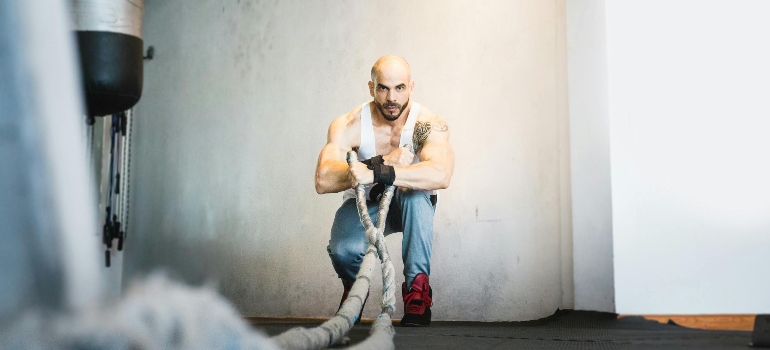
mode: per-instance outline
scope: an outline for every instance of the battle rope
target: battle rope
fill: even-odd
[[[383,295],[381,305],[381,312],[373,324],[368,338],[349,349],[394,349],[393,337],[395,333],[392,324],[392,316],[395,310],[395,271],[389,256],[384,239],[384,229],[389,207],[395,190],[395,186],[388,186],[379,204],[376,226],[371,220],[366,203],[364,186],[359,184],[356,188],[356,202],[360,218],[369,242],[362,264],[347,298],[335,315],[318,327],[308,329],[300,327],[294,328],[271,338],[277,345],[284,349],[321,349],[334,345],[342,343],[344,337],[353,326],[361,310],[370,286],[371,276],[375,263],[375,254],[380,257],[383,282]],[[347,160],[350,165],[357,160],[357,154],[352,151],[347,153]]]

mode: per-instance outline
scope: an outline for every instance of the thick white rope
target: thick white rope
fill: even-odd
[[[395,310],[395,271],[385,244],[384,229],[389,207],[395,191],[395,186],[389,186],[386,190],[381,199],[378,213],[378,222],[375,230],[368,229],[367,233],[371,232],[377,236],[373,237],[369,236],[369,241],[374,244],[380,257],[383,283],[382,287],[383,291],[382,304],[381,302],[382,313],[387,313],[391,318]],[[365,200],[362,185],[357,190],[357,203],[361,201],[365,207]],[[364,215],[368,216],[368,211],[363,211]]]
[[[6,328],[0,329],[0,349],[41,349],[52,350],[99,349],[184,350],[234,349],[243,350],[280,350],[262,331],[250,326],[230,303],[211,287],[191,287],[170,281],[162,275],[155,273],[144,281],[133,283],[120,300],[99,300],[75,312],[46,312],[42,310],[28,310]]]
[[[377,225],[373,225],[366,206],[363,187],[359,186],[356,190],[359,213],[369,244],[360,270],[347,299],[334,317],[320,326],[312,329],[295,328],[270,339],[248,326],[229,303],[213,291],[203,288],[194,289],[170,282],[161,276],[150,277],[144,284],[132,287],[117,305],[94,303],[93,307],[74,314],[51,315],[38,312],[31,312],[0,333],[0,348],[17,349],[27,348],[46,349],[94,348],[181,349],[208,349],[223,348],[264,350],[285,349],[319,349],[340,343],[353,325],[369,289],[370,277],[375,266],[375,255],[379,255],[382,267],[383,287],[382,311],[373,324],[368,339],[348,349],[395,349],[393,338],[395,334],[391,318],[395,308],[395,290],[394,271],[384,240],[383,232],[390,203],[394,194],[394,186],[387,187],[379,206]],[[353,152],[351,159],[357,159]]]
[[[394,349],[393,337],[395,333],[392,324],[392,316],[395,310],[395,271],[391,262],[384,239],[384,229],[389,207],[395,190],[395,186],[389,186],[383,195],[379,206],[376,227],[372,222],[366,203],[364,185],[359,185],[356,189],[356,202],[360,218],[369,243],[366,253],[355,281],[345,301],[334,317],[317,327],[308,329],[300,327],[294,328],[270,339],[283,349],[321,349],[334,345],[342,343],[346,334],[353,326],[360,312],[369,289],[375,262],[375,254],[379,256],[381,264],[383,283],[383,296],[381,304],[382,311],[373,324],[368,338],[350,349]],[[356,153],[351,151],[347,155],[347,160],[349,164],[358,160]]]

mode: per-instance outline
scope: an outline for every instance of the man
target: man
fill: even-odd
[[[402,253],[405,281],[402,286],[405,314],[401,322],[401,326],[428,326],[431,318],[432,290],[429,285],[430,263],[436,195],[434,191],[448,187],[454,167],[454,154],[449,142],[449,128],[446,122],[426,108],[410,100],[414,88],[409,65],[403,58],[396,56],[384,56],[377,60],[371,71],[371,80],[368,84],[372,100],[335,119],[329,127],[328,142],[320,154],[316,170],[315,186],[319,194],[345,191],[343,204],[337,211],[331,232],[331,238],[327,249],[334,267],[344,286],[342,301],[346,299],[364,256],[368,243],[356,209],[354,187],[366,184],[369,214],[374,218],[378,207],[376,196],[385,186],[391,184],[397,187],[389,209],[385,230],[386,235],[393,232],[403,232]],[[346,153],[352,150],[357,150],[359,161],[347,166]]]

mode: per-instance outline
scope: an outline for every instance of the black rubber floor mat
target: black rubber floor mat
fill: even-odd
[[[433,322],[428,328],[413,328],[397,327],[395,341],[396,349],[686,349],[750,349],[746,346],[751,340],[751,332],[733,331],[711,331],[691,329],[674,325],[661,324],[638,317],[629,317],[618,319],[616,314],[579,311],[557,311],[554,315],[539,320],[523,322]],[[299,325],[310,327],[318,324],[305,324],[270,323],[255,325],[272,336]],[[354,327],[349,335],[353,343],[359,342],[368,336],[370,324],[361,324]]]

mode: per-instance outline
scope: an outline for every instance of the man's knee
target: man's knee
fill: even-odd
[[[365,251],[359,244],[351,244],[351,242],[330,242],[327,250],[334,264],[344,268],[353,265],[358,265],[362,262]]]

